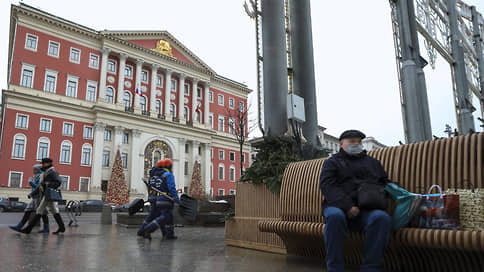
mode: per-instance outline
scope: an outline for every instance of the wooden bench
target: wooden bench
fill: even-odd
[[[399,182],[401,186],[412,192],[420,192],[423,188],[427,189],[433,184],[440,184],[444,191],[448,188],[464,188],[461,184],[462,180],[469,180],[478,188],[484,188],[484,133],[476,134],[382,149],[370,152],[370,155],[381,161],[391,180]],[[324,159],[291,163],[285,170],[280,195],[279,211],[280,219],[260,221],[257,226],[261,232],[275,233],[283,240],[288,254],[325,257],[324,240],[324,223],[321,206],[322,200],[319,183],[319,179]],[[443,230],[404,228],[392,234],[391,240],[385,256],[385,271],[484,271],[484,231]],[[345,245],[345,263],[351,266],[361,264],[362,258],[363,233],[350,233]]]

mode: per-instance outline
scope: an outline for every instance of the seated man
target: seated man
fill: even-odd
[[[332,272],[344,272],[344,241],[349,230],[354,231],[364,231],[366,236],[364,251],[363,265],[360,271],[381,271],[383,263],[384,252],[389,240],[391,225],[391,217],[381,208],[363,208],[359,200],[362,184],[371,183],[383,187],[389,182],[387,175],[379,161],[371,157],[363,150],[362,141],[366,136],[362,132],[355,130],[349,130],[342,133],[340,137],[340,151],[324,162],[320,180],[320,188],[324,197],[323,206],[323,214],[325,224],[324,235],[327,263],[327,269]]]

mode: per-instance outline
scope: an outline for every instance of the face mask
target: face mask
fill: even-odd
[[[348,147],[348,151],[347,153],[351,155],[357,155],[361,153],[362,151],[363,153],[363,145],[349,145]]]

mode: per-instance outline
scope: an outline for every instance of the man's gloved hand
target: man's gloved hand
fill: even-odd
[[[31,198],[31,194],[29,194],[27,196],[29,200]]]
[[[358,216],[360,212],[360,210],[357,206],[353,206],[350,210],[348,210],[347,214],[348,218],[352,219],[353,218]]]

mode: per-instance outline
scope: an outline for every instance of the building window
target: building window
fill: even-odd
[[[155,103],[155,110],[157,114],[161,114],[162,110],[162,104],[160,100],[156,100]]]
[[[147,110],[147,98],[145,96],[141,96],[140,99],[140,104],[142,112],[146,112]]]
[[[235,182],[235,166],[230,166],[229,171],[229,179],[231,182]]]
[[[35,67],[34,65],[24,64],[22,66],[22,75],[21,86],[27,87],[29,88],[33,88],[33,84]]]
[[[229,120],[229,133],[231,134],[235,134],[235,122],[231,117]]]
[[[79,191],[82,192],[88,192],[90,178],[85,177],[81,177],[80,180],[79,187]]]
[[[144,70],[142,70],[141,75],[141,81],[142,81],[146,83],[148,83],[148,71]]]
[[[80,78],[68,75],[67,87],[66,92],[66,96],[73,97],[77,97],[78,79]]]
[[[122,143],[124,144],[128,144],[129,136],[129,134],[125,132],[124,134],[123,132],[122,139]]]
[[[126,153],[122,153],[121,156],[122,163],[122,167],[125,169],[127,169],[127,164],[128,154]]]
[[[218,130],[223,132],[224,130],[224,122],[225,120],[223,116],[219,116],[218,119]]]
[[[80,56],[81,52],[80,50],[75,48],[71,48],[70,53],[70,59],[69,57],[70,62],[71,62],[79,64],[80,62]]]
[[[86,101],[91,102],[96,102],[96,95],[97,87],[97,83],[91,82],[88,81],[86,95]]]
[[[189,121],[189,117],[188,112],[189,111],[188,107],[184,106],[186,107],[184,107],[183,116],[186,121]]]
[[[75,124],[71,123],[64,122],[63,127],[63,135],[66,136],[73,136],[73,129],[74,125]]]
[[[240,112],[244,112],[245,111],[245,107],[244,102],[239,102],[239,110]]]
[[[197,87],[197,98],[201,99],[202,97],[202,88],[201,87]]]
[[[130,92],[124,92],[123,99],[123,101],[125,108],[130,108],[131,106],[131,96]]]
[[[175,79],[171,79],[171,89],[170,87],[171,92],[176,92],[177,90],[177,81]]]
[[[66,164],[70,164],[71,162],[71,156],[72,144],[68,141],[64,141],[61,145],[61,156],[60,163]]]
[[[38,37],[35,35],[31,34],[27,34],[26,39],[25,48],[32,51],[37,51]]]
[[[133,76],[133,67],[128,65],[126,66],[125,67],[125,76],[129,78],[132,78]]]
[[[214,118],[213,113],[209,113],[209,123],[211,128],[214,129],[214,125],[213,118]]]
[[[219,160],[225,160],[224,155],[224,150],[219,150]]]
[[[58,58],[59,56],[59,52],[60,44],[56,42],[52,41],[49,41],[48,55],[54,57]]]
[[[218,196],[224,196],[225,194],[225,190],[223,189],[218,189]]]
[[[213,180],[213,165],[211,162],[210,167],[210,180]]]
[[[92,139],[93,137],[93,127],[89,126],[84,126],[84,131],[83,135],[84,139]]]
[[[25,136],[21,134],[18,134],[14,136],[14,142],[13,140],[14,145],[13,148],[13,152],[12,157],[18,159],[24,159],[25,157],[25,152],[26,138]]]
[[[218,95],[218,105],[223,106],[224,106],[224,96],[222,95]]]
[[[86,166],[92,165],[91,164],[91,156],[92,148],[90,145],[86,144],[85,146],[84,144],[82,150],[81,165]]]
[[[158,161],[160,161],[162,157],[161,152],[162,151],[156,150],[153,153],[152,158],[153,156],[153,159],[152,164],[155,165],[156,165]]]
[[[110,152],[111,151],[104,150],[103,152],[102,165],[103,167],[107,167],[109,166]]]
[[[56,92],[56,84],[58,72],[56,71],[46,69],[44,87],[44,91],[54,93]]]
[[[70,177],[68,176],[60,176],[61,182],[62,180],[61,186],[61,190],[67,190],[65,191],[69,190],[69,183]]]
[[[50,157],[49,156],[49,152],[50,142],[48,138],[43,137],[39,139],[38,144],[37,156],[37,160],[41,160],[44,158]]]
[[[111,87],[107,87],[105,97],[107,103],[114,103],[114,89]]]
[[[184,175],[188,175],[188,169],[189,165],[188,167],[188,161],[185,161],[184,164]]]
[[[185,146],[185,153],[188,154],[189,152],[189,144],[186,143]]]
[[[234,103],[235,105],[234,100],[233,98],[229,98],[229,108],[234,109]]]
[[[230,192],[230,195],[235,195],[236,193],[236,191],[232,189],[228,192]]]
[[[49,119],[47,119],[41,118],[40,129],[41,133],[42,132],[50,133],[51,131],[51,125],[52,121]]]
[[[198,155],[201,155],[202,152],[201,147],[200,145],[198,148]]]
[[[29,119],[28,115],[18,114],[17,115],[16,124],[16,128],[27,129],[28,127],[28,119]]]
[[[176,112],[176,108],[175,104],[171,103],[173,104],[170,104],[170,114],[171,116],[175,116]]]
[[[184,94],[185,96],[189,96],[190,94],[189,95],[190,91],[190,88],[188,83],[185,83],[184,86]]]
[[[202,113],[198,111],[196,111],[195,114],[195,120],[199,122],[201,122]]]
[[[213,97],[213,92],[211,91],[209,91],[209,102],[212,103],[214,102]]]
[[[220,180],[224,180],[224,166],[223,164],[219,164],[218,179]]]
[[[163,75],[157,75],[157,87],[159,87],[163,86]]]
[[[111,73],[116,73],[116,62],[113,60],[108,60],[107,65],[107,71]]]
[[[89,63],[89,67],[91,68],[98,69],[99,63],[99,56],[94,54],[90,53]]]
[[[241,154],[241,160],[242,164],[245,164],[245,154]]]
[[[230,152],[229,155],[229,160],[233,162],[235,161],[235,152]]]
[[[105,129],[104,134],[104,141],[111,141],[111,130],[107,129]]]
[[[9,187],[20,188],[21,186],[23,174],[22,172],[10,172],[9,179]]]

